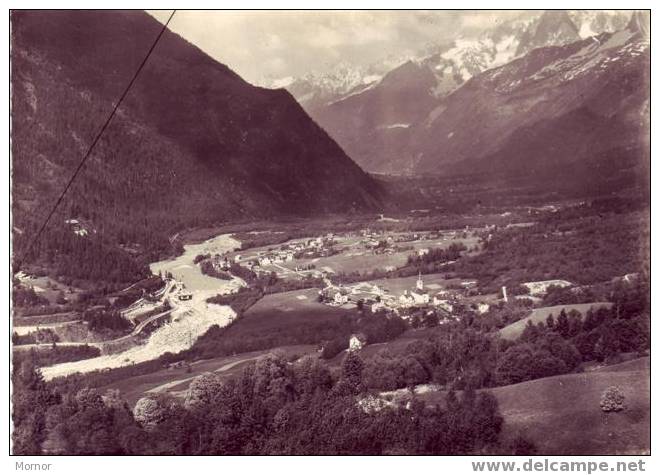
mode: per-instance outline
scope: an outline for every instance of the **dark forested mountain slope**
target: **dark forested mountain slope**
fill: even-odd
[[[49,232],[62,233],[80,240],[103,240],[107,248],[116,243],[139,252],[167,248],[167,235],[188,226],[246,217],[374,209],[382,204],[383,192],[304,111],[286,90],[269,90],[255,87],[169,30],[163,37],[67,197]],[[144,12],[94,11],[22,11],[12,13],[12,134],[14,221],[16,250],[33,234],[37,221],[45,215],[159,32],[161,25]],[[64,221],[74,219],[86,224],[87,236],[76,235]]]

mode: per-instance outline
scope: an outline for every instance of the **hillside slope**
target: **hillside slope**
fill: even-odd
[[[535,121],[545,117],[525,116],[529,111],[526,104],[518,105],[511,91],[500,91],[497,85],[482,78],[495,71],[510,71],[509,65],[525,63],[527,57],[539,70],[557,60],[558,51],[571,51],[570,46],[584,39],[586,44],[599,42],[593,36],[625,29],[632,13],[624,11],[548,11],[544,12],[526,12],[517,18],[500,23],[474,38],[459,37],[453,41],[428,48],[411,60],[402,62],[377,80],[331,99],[315,100],[314,88],[297,89],[292,86],[290,90],[312,116],[332,135],[351,157],[367,170],[381,173],[408,174],[458,172],[445,168],[436,171],[433,166],[493,153],[497,146],[523,124],[533,127]],[[519,80],[521,93],[530,104],[536,98],[539,108],[546,100],[545,93],[530,89],[525,77],[528,72],[514,68],[511,81]],[[444,118],[462,132],[465,138],[456,137],[456,130],[435,130]],[[504,116],[516,115],[518,122],[512,123],[505,120],[498,129],[499,111]],[[561,89],[557,93],[572,100],[575,92],[585,94],[584,90],[567,92]],[[471,142],[473,137],[476,143],[468,150],[455,150],[455,144],[467,147],[463,142]],[[588,133],[584,130],[575,140],[566,142],[568,148]],[[545,55],[534,50],[550,48],[555,54]],[[463,169],[480,171],[478,164],[471,163]],[[607,126],[620,126],[616,118]],[[527,149],[540,144],[524,144]],[[497,129],[490,133],[493,121]],[[603,176],[612,170],[601,170]],[[544,123],[547,130],[553,125]],[[514,137],[513,144],[521,137]]]
[[[648,356],[588,372],[561,375],[529,381],[517,384],[488,389],[496,398],[505,423],[499,440],[511,440],[520,435],[535,444],[538,455],[603,455],[646,454],[650,452],[650,362]],[[604,413],[599,406],[602,393],[610,386],[618,386],[623,389],[625,397],[625,410],[613,413]],[[444,404],[445,392],[431,391],[419,397],[432,404]]]
[[[558,455],[590,455],[641,454],[650,452],[650,369],[648,357],[635,360],[635,365],[623,363],[624,369],[617,369],[618,365],[591,372],[561,375],[493,389],[492,392],[498,400],[505,423],[502,436],[506,438],[522,433],[536,444],[539,454]],[[604,413],[599,406],[601,395],[609,386],[618,386],[624,389],[626,409],[618,413]]]
[[[581,177],[595,179],[600,174],[606,176],[639,165],[648,140],[648,121],[649,42],[641,33],[627,29],[613,34],[606,34],[560,47],[540,48],[513,62],[475,77],[437,105],[412,139],[417,171],[440,173],[462,172],[524,174],[531,180],[542,180],[567,168]]]
[[[600,308],[610,308],[612,304],[607,302],[594,302],[591,303],[560,305],[536,308],[530,312],[529,316],[508,325],[496,332],[503,338],[509,340],[515,340],[522,334],[529,322],[535,325],[542,321],[544,324],[549,316],[553,314],[553,318],[557,318],[563,309],[567,314],[575,310],[584,316],[592,307],[595,311]]]
[[[246,83],[236,74],[169,30],[163,37],[70,192],[52,226],[54,234],[70,219],[86,223],[89,240],[101,238],[139,252],[167,247],[167,235],[185,227],[254,216],[356,211],[380,208],[384,192],[310,118],[287,91],[258,88]],[[142,11],[21,11],[12,13],[12,141],[14,218],[16,249],[34,232],[37,221],[45,215],[158,33],[162,25]],[[59,237],[74,235],[60,230]]]

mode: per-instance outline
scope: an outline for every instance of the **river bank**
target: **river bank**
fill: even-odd
[[[176,298],[169,299],[173,308],[171,321],[154,331],[145,343],[122,352],[79,361],[58,364],[50,367],[42,368],[42,374],[46,380],[77,373],[82,373],[109,368],[117,368],[155,359],[167,352],[176,353],[191,347],[199,336],[205,333],[212,325],[225,326],[236,316],[231,307],[205,303],[206,299],[217,294],[225,294],[237,291],[245,282],[238,278],[227,281],[218,279],[202,274],[200,268],[193,261],[198,254],[221,254],[238,249],[241,243],[234,239],[228,233],[210,239],[202,243],[185,245],[183,254],[175,258],[152,263],[149,268],[154,275],[170,273],[192,296],[191,300],[181,301]],[[169,298],[164,294],[163,299]]]

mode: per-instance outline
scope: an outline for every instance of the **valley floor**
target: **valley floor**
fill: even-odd
[[[543,305],[543,295],[527,295],[529,302],[521,305],[515,297],[478,287],[479,275],[441,271],[448,265],[466,259],[482,258],[497,228],[486,223],[475,228],[396,232],[363,230],[286,240],[280,243],[239,250],[241,243],[227,232],[196,244],[185,244],[183,255],[151,264],[152,273],[165,278],[165,286],[122,311],[139,329],[167,303],[169,321],[155,328],[146,338],[129,342],[110,354],[41,367],[41,373],[47,381],[81,373],[102,373],[158,360],[166,353],[175,354],[197,347],[194,357],[153,367],[145,374],[133,373],[99,386],[100,391],[117,390],[132,408],[140,398],[162,394],[183,399],[194,378],[211,372],[223,380],[240,375],[249,364],[277,350],[291,364],[305,357],[321,358],[334,376],[341,373],[349,342],[343,341],[331,355],[323,354],[338,336],[347,340],[345,321],[360,322],[370,317],[383,320],[395,315],[407,328],[389,338],[363,343],[359,353],[364,362],[406,359],[411,344],[423,344],[438,336],[444,326],[460,326],[465,316],[484,336],[516,342],[530,323],[545,323],[549,315],[572,310],[584,315],[591,309],[609,309],[612,304],[603,300],[583,300],[579,303]],[[608,454],[647,453],[650,449],[650,370],[648,357],[595,369],[590,363],[582,364],[582,371],[487,389],[496,397],[504,423],[501,440],[510,441],[521,435],[534,444],[540,454]],[[83,323],[63,313],[36,317],[21,317],[15,333],[22,338],[40,330],[54,330]],[[604,413],[598,405],[604,389],[615,385],[626,389],[626,410],[619,413]],[[254,273],[250,279],[229,273],[229,263],[223,269],[229,279],[215,278],[201,271],[200,260],[211,260],[215,267],[223,258]],[[430,383],[418,386],[417,396],[431,406],[444,404],[445,388]],[[218,304],[207,301],[222,296],[240,295],[258,290],[258,296],[238,313],[228,303]],[[270,274],[278,285],[293,285],[294,290],[267,293],[253,286],[255,277],[266,279]],[[514,216],[503,232],[526,233],[536,224],[524,216]],[[497,325],[500,309],[521,312],[513,323]],[[413,291],[426,294],[427,300],[408,305],[403,303]],[[326,298],[326,290],[340,290],[347,299],[335,302]],[[494,272],[485,265],[473,267],[491,279]],[[28,350],[33,346],[45,349],[49,344],[22,344],[14,350]],[[611,285],[618,278],[616,274],[592,286]],[[450,262],[442,253],[453,248],[460,249]],[[498,265],[497,273],[516,275],[505,265]],[[82,345],[81,341],[60,341],[62,347]],[[388,398],[407,391],[400,389],[389,392]],[[570,232],[555,239],[574,239]],[[425,320],[430,314],[438,318],[433,322]],[[390,274],[387,268],[407,272]],[[560,274],[548,276],[556,280],[566,276]],[[102,343],[89,342],[103,350]]]

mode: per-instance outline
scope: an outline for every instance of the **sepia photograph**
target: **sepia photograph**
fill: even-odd
[[[645,471],[651,443],[651,10],[496,9],[492,10],[296,9],[213,10],[17,9],[8,11],[7,241],[9,344],[6,364],[9,462],[13,471],[57,471],[58,456],[301,456],[470,456],[486,462],[457,457],[467,472],[532,471],[532,461],[561,456],[608,456],[599,471]],[[512,460],[510,468],[492,460]]]

